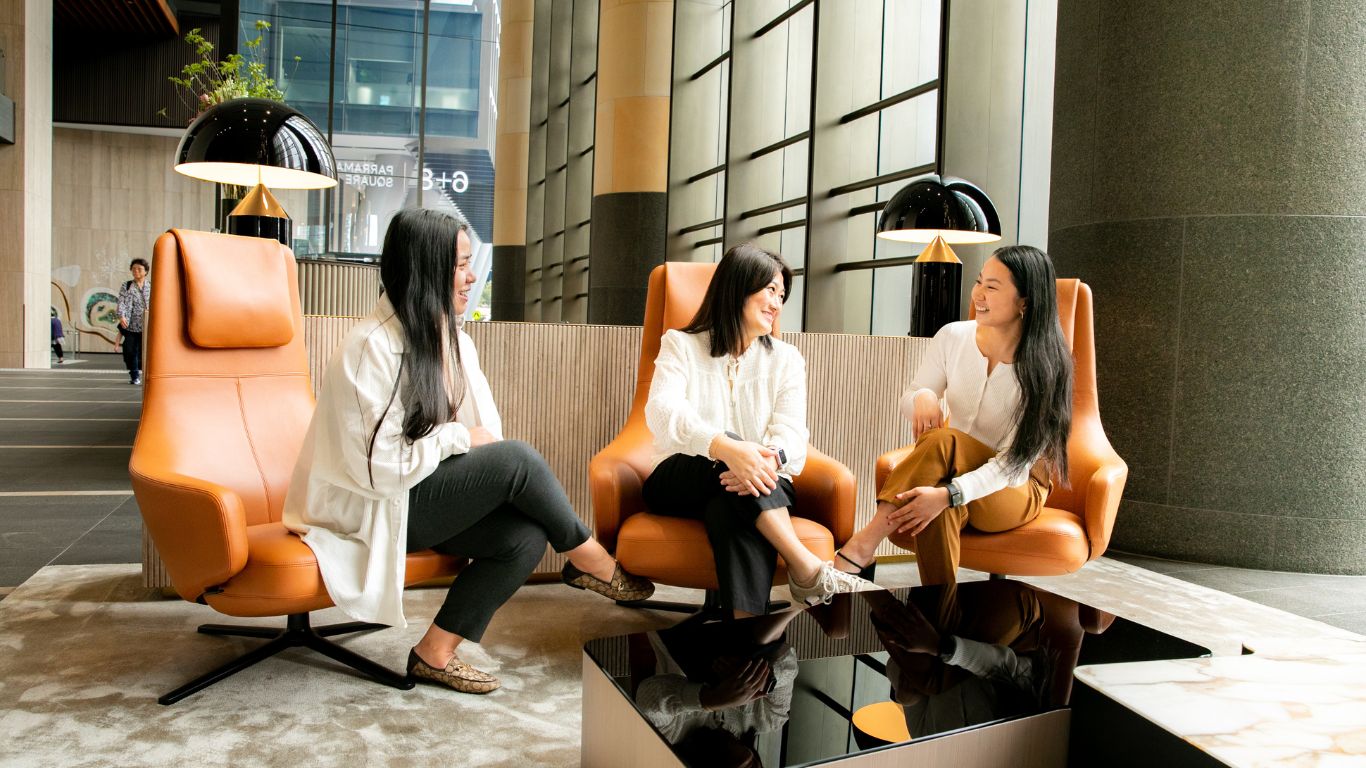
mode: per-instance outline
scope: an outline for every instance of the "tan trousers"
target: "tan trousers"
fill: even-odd
[[[1028,483],[1017,487],[1008,487],[958,507],[948,507],[915,537],[915,551],[922,584],[954,584],[960,558],[960,539],[962,530],[967,524],[983,532],[999,532],[1022,526],[1037,517],[1051,488],[1046,473],[1037,465]],[[942,428],[923,432],[909,456],[892,470],[878,494],[878,500],[898,507],[905,503],[896,499],[896,494],[919,486],[943,487],[953,478],[980,467],[997,454],[997,450],[956,429]]]

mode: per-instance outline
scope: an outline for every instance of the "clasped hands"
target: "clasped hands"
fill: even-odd
[[[725,435],[718,435],[710,444],[710,456],[725,464],[727,468],[720,476],[720,481],[726,491],[742,495],[767,496],[777,487],[778,479],[777,452],[770,448],[750,442],[735,439]]]

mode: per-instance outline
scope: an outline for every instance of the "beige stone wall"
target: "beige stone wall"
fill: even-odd
[[[51,112],[52,0],[6,0],[0,3],[0,47],[5,51],[4,80],[0,89],[15,102],[15,145],[0,145],[0,367],[48,367],[50,338],[45,297],[49,266],[51,201]]]
[[[667,189],[667,175],[673,29],[673,0],[602,0],[599,12],[600,24],[594,184],[594,195],[618,192],[661,192]]]
[[[177,175],[171,168],[179,137],[64,128],[53,129],[51,264],[50,304],[58,309],[68,333],[68,345],[74,342],[70,331],[79,330],[82,351],[112,352],[117,322],[108,303],[116,300],[119,287],[129,278],[128,264],[135,256],[150,259],[155,238],[172,227],[208,230],[213,228],[213,184]]]
[[[530,0],[503,0],[501,7],[502,17],[499,64],[499,109],[496,133],[495,216],[492,242],[497,245],[524,245],[526,238],[527,165],[530,117],[533,17],[534,3]]]

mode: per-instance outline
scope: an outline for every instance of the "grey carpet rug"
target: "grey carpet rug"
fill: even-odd
[[[465,644],[462,657],[501,678],[504,687],[488,696],[469,696],[426,685],[404,692],[380,686],[311,651],[295,650],[278,655],[167,708],[156,703],[157,696],[263,642],[256,640],[204,636],[194,630],[201,623],[283,624],[282,620],[239,620],[142,588],[137,565],[47,566],[0,603],[0,764],[19,766],[215,766],[388,765],[571,766],[579,764],[581,645],[586,639],[671,624],[678,616],[621,608],[598,596],[554,584],[524,586],[496,616],[481,645]],[[341,643],[392,668],[399,668],[444,598],[445,588],[409,590],[405,599],[410,626],[346,637]],[[314,625],[348,620],[335,609],[314,614]],[[688,599],[684,590],[667,590],[666,598]]]

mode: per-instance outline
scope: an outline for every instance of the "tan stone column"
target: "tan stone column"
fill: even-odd
[[[590,323],[635,324],[642,322],[649,271],[665,259],[670,95],[674,7],[672,0],[602,0],[600,10],[598,77],[588,316]]]
[[[51,0],[6,0],[0,3],[0,46],[5,54],[0,90],[15,102],[15,145],[0,145],[0,367],[49,368],[49,314],[52,226],[52,30],[53,9]]]
[[[495,320],[523,320],[525,312],[527,190],[534,5],[533,0],[503,0],[501,7],[502,23],[499,44],[498,117],[495,135],[495,166],[493,244],[493,289],[492,315]]]

